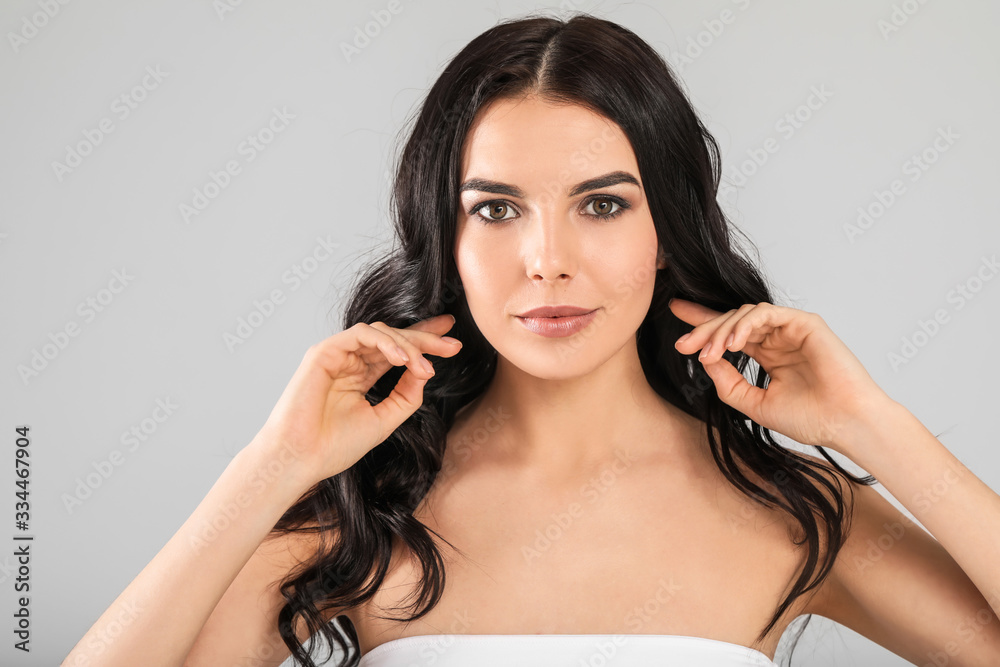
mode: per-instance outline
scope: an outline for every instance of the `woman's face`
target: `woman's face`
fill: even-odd
[[[657,263],[657,239],[631,144],[616,124],[580,106],[556,105],[533,96],[519,100],[499,100],[482,110],[471,129],[463,149],[455,259],[472,316],[483,335],[503,357],[530,375],[550,379],[569,378],[589,372],[629,346],[651,303]],[[519,318],[529,310],[546,306],[573,306],[592,312],[581,319]]]

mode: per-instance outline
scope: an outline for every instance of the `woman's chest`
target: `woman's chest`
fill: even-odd
[[[416,560],[400,552],[374,598],[351,615],[364,652],[391,639],[424,634],[665,634],[705,637],[749,646],[771,618],[800,563],[803,551],[796,551],[789,538],[786,519],[760,507],[725,485],[706,482],[688,487],[645,480],[639,475],[615,485],[594,480],[558,492],[481,483],[475,493],[450,491],[428,498],[414,515],[458,549],[454,550],[437,538],[446,577],[441,600],[425,616],[409,623],[375,618],[379,615],[406,618],[415,610],[397,611],[413,601],[423,574]],[[772,636],[775,647],[784,626],[799,614],[795,607]]]

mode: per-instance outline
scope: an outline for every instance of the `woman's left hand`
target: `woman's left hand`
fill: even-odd
[[[692,332],[678,340],[674,347],[684,355],[703,350],[699,358],[722,400],[757,423],[803,444],[828,447],[848,456],[845,446],[852,428],[872,418],[891,399],[873,380],[860,362],[818,314],[767,303],[742,305],[739,309],[721,313],[696,303],[678,298],[669,303],[671,310],[680,320],[696,326]],[[722,354],[726,350],[746,352],[771,376],[766,389],[753,386]]]

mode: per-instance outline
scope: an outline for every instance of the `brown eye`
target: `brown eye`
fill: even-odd
[[[616,197],[598,196],[594,196],[587,200],[586,204],[586,208],[592,208],[594,212],[586,214],[595,218],[603,220],[609,220],[617,217],[625,210],[631,207],[629,203]]]
[[[488,216],[492,219],[501,219],[505,217],[505,213],[508,209],[507,205],[502,203],[495,203],[486,207],[488,211]]]
[[[470,215],[476,215],[486,224],[500,223],[513,218],[513,210],[506,201],[498,200],[494,200],[481,203],[476,206],[470,211]]]
[[[595,213],[601,215],[611,212],[614,202],[608,199],[594,199],[593,201]]]

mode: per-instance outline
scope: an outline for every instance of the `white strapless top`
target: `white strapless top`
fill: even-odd
[[[361,656],[359,667],[496,667],[514,665],[526,667],[588,667],[594,665],[612,665],[616,667],[680,667],[690,665],[700,667],[778,667],[775,663],[760,651],[724,641],[677,635],[623,634],[562,634],[516,635],[435,634],[403,637],[380,644]]]

